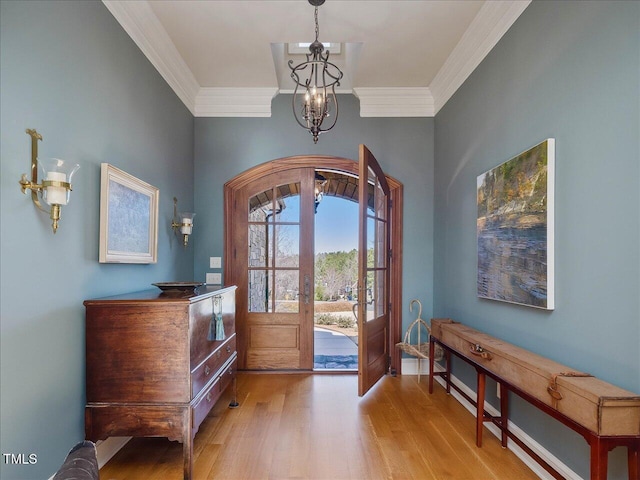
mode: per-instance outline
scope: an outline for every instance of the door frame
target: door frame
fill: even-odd
[[[237,198],[237,192],[249,183],[265,175],[303,167],[312,167],[319,170],[333,170],[359,176],[359,165],[358,161],[341,157],[314,155],[301,155],[281,158],[266,162],[251,168],[239,174],[224,184],[224,225],[223,272],[225,285],[233,285],[237,283],[231,259],[235,257],[236,253],[232,231],[230,227],[233,217],[234,206]],[[390,248],[392,253],[390,261],[390,271],[391,277],[390,286],[390,328],[389,343],[390,365],[389,370],[392,374],[401,373],[401,352],[394,345],[401,340],[402,330],[402,267],[403,259],[402,244],[403,234],[402,230],[403,222],[403,184],[385,173],[390,190],[390,199],[392,203],[390,219]]]

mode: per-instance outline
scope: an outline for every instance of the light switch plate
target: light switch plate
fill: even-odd
[[[210,257],[210,268],[221,268],[221,257]]]
[[[206,283],[212,285],[221,285],[221,281],[222,275],[221,273],[207,273],[206,276]]]

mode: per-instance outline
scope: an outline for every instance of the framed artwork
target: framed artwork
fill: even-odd
[[[477,177],[477,249],[478,253],[477,278],[477,293],[479,297],[525,305],[550,310],[554,309],[554,195],[555,139],[550,138]]]
[[[100,238],[99,259],[100,263],[135,263],[148,264],[157,262],[157,244],[159,193],[158,189],[107,163],[101,163],[100,225]]]

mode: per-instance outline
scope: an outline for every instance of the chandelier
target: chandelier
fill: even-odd
[[[324,46],[318,39],[319,34],[318,19],[318,6],[323,4],[326,0],[308,0],[311,5],[315,7],[315,41],[309,45],[310,54],[306,54],[307,60],[294,67],[291,59],[288,63],[292,71],[291,76],[296,85],[292,100],[292,105],[294,116],[299,125],[309,131],[313,137],[314,143],[317,143],[319,134],[332,129],[335,125],[338,115],[338,105],[334,88],[339,85],[343,74],[336,65],[328,61],[330,53],[328,49],[323,55]],[[326,124],[322,124],[328,117],[332,117]]]

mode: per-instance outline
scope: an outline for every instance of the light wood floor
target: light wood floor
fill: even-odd
[[[498,440],[486,430],[481,450],[475,446],[474,417],[437,384],[433,395],[428,394],[426,377],[418,385],[416,376],[385,377],[363,398],[357,397],[357,375],[311,375],[241,374],[238,378],[239,409],[228,409],[229,394],[222,398],[201,426],[194,443],[194,479],[333,479],[399,479],[522,480],[539,478],[508,450],[502,449]],[[178,480],[182,478],[182,448],[180,443],[154,438],[134,438],[100,471],[102,480]]]

